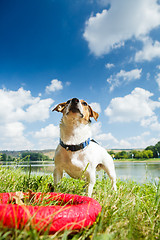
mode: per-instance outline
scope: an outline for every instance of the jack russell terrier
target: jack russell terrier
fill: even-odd
[[[60,142],[56,150],[55,155],[54,183],[55,187],[61,179],[63,175],[63,169],[69,175],[74,178],[81,178],[83,174],[89,183],[88,188],[88,196],[91,197],[94,185],[96,181],[96,170],[103,169],[109,176],[111,180],[113,188],[116,192],[117,189],[116,184],[116,176],[115,169],[112,157],[107,153],[108,152],[93,140],[91,140],[90,118],[93,117],[97,122],[98,115],[84,100],[80,100],[76,98],[71,99],[66,102],[58,104],[52,111],[55,111],[63,113],[63,116],[60,123]]]

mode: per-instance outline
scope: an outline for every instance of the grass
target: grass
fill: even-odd
[[[159,239],[160,233],[160,183],[154,183],[138,184],[132,181],[124,181],[118,180],[117,185],[118,189],[117,194],[111,190],[111,184],[109,179],[102,178],[102,181],[97,180],[92,197],[99,201],[102,207],[102,211],[95,224],[91,228],[83,230],[79,232],[73,233],[66,231],[62,233],[57,233],[51,236],[46,235],[40,235],[35,229],[26,230],[6,229],[0,229],[0,239],[44,239],[48,240],[53,239],[60,239],[64,240],[71,239],[75,240],[78,239],[82,240],[86,239],[101,240],[112,240],[139,239],[146,239],[150,240],[155,239]],[[12,169],[0,168],[0,192],[26,191],[30,189],[37,192],[41,191],[44,192],[48,192],[48,183],[53,183],[53,178],[51,175],[35,176],[29,174],[25,174],[19,169]],[[63,178],[61,182],[58,186],[58,191],[60,192],[77,194],[81,195],[85,195],[85,182],[82,180],[77,180],[69,178]]]

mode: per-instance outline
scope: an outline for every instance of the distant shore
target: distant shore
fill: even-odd
[[[136,159],[118,159],[120,160],[116,159],[113,161],[115,162],[137,162],[135,163],[142,162],[160,162],[160,158],[153,158],[149,159],[138,159],[140,160]]]

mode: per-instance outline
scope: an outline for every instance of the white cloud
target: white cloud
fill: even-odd
[[[101,127],[102,129],[102,125],[101,122],[98,122],[90,126],[93,131],[93,138],[101,145],[107,148],[108,149],[125,149],[142,148],[146,148],[147,146],[156,144],[159,140],[158,138],[154,137],[153,138],[151,134],[148,130],[148,129],[149,121],[148,124],[144,127],[147,127],[147,131],[146,132],[142,132],[140,135],[128,137],[121,138],[119,139],[112,135],[114,134],[110,133],[103,133]],[[157,127],[156,130],[157,132]],[[159,125],[158,127],[160,127]],[[159,129],[160,131],[160,128]]]
[[[155,66],[160,70],[160,65]]]
[[[92,125],[94,129],[93,132],[94,133],[93,135],[94,139],[101,145],[108,149],[125,149],[142,148],[146,148],[147,146],[156,144],[158,142],[158,138],[152,138],[150,134],[150,132],[144,132],[137,136],[134,136],[125,138],[121,138],[119,139],[112,135],[112,133],[103,133],[101,129],[101,123],[96,123]]]
[[[49,118],[50,108],[54,101],[50,98],[46,99],[40,99],[40,97],[33,97],[30,91],[27,91],[20,87],[17,91],[13,91],[4,89],[0,89],[0,145],[0,149],[15,150],[29,149],[34,148],[34,144],[29,141],[25,135],[25,131],[27,127],[27,122],[32,123],[32,122],[43,121]]]
[[[71,84],[71,82],[67,81],[66,84],[66,86],[70,86]]]
[[[111,146],[112,149],[134,149],[145,148],[150,145],[155,145],[159,140],[160,139],[156,138],[151,137],[151,136],[150,132],[142,132],[140,135],[129,137],[122,139],[117,140],[117,142],[113,142]]]
[[[30,91],[27,91],[22,88],[20,88],[16,91],[12,91],[4,89],[0,89],[0,103],[1,101],[0,108],[0,123],[12,122],[21,121],[33,122],[36,121],[42,121],[48,118],[49,116],[50,107],[53,103],[54,101],[50,98],[41,100],[40,97],[34,97],[32,96]]]
[[[103,133],[101,128],[102,126],[101,122],[96,122],[98,123],[95,123],[91,125],[92,137],[100,144],[106,147],[107,148],[111,148],[111,146],[114,146],[112,145],[118,144],[118,140],[111,134],[113,133]]]
[[[124,80],[129,82],[135,79],[139,79],[141,77],[141,73],[142,69],[134,69],[132,70],[127,72],[123,70],[120,71],[117,75],[118,78],[123,77]]]
[[[43,150],[46,149],[56,149],[56,147],[57,147],[59,143],[59,139],[52,139],[48,138],[50,139],[44,138],[40,140],[38,140],[37,145],[37,149]]]
[[[103,141],[107,141],[111,142],[112,140],[112,144],[115,143],[113,144],[118,143],[118,140],[110,133],[105,134],[107,133],[102,133],[96,136],[96,140],[100,141],[98,140]]]
[[[159,124],[158,120],[159,119],[155,120],[156,121],[152,123],[149,127],[153,130],[157,132],[160,132],[160,122]],[[159,141],[158,139],[157,143]]]
[[[143,133],[137,136],[130,137],[126,139],[130,145],[131,150],[133,148],[145,148],[150,145],[155,145],[158,141],[159,140],[155,138],[151,138],[150,133],[151,132],[143,132]]]
[[[50,124],[44,128],[40,128],[42,129],[40,131],[36,131],[34,134],[34,137],[37,138],[41,139],[46,138],[57,138],[59,137],[59,133],[60,129],[59,131],[59,126],[55,126],[52,124]]]
[[[104,146],[108,149],[125,149],[142,148],[146,148],[147,146],[156,144],[159,140],[157,137],[153,138],[151,134],[148,130],[148,128],[146,132],[142,132],[140,135],[128,137],[120,138],[119,139],[112,135],[114,134],[110,133],[106,133],[102,132],[102,126],[101,122],[94,123],[96,124],[91,125],[92,133],[93,131],[93,136],[92,136],[100,145]],[[149,126],[147,124],[146,127],[148,127]],[[157,131],[156,128],[155,130]]]
[[[156,77],[156,81],[158,85],[160,91],[160,73],[158,73]]]
[[[90,104],[89,104],[93,110],[94,111],[98,113],[101,113],[101,107],[99,103],[94,102]]]
[[[56,79],[54,79],[50,82],[52,83],[48,86],[46,86],[46,92],[48,93],[57,91],[63,89],[63,87],[62,82]]]
[[[14,137],[6,139],[2,139],[2,142],[0,137],[1,144],[0,147],[0,150],[9,150],[13,151],[12,150],[16,151],[27,150],[34,149],[34,144],[30,141],[24,136],[20,136],[22,137]]]
[[[147,81],[149,81],[151,76],[151,74],[149,73],[147,73],[146,78]]]
[[[132,148],[131,145],[131,143],[126,139],[123,139],[119,140],[119,141],[117,145],[116,144],[114,148],[119,149],[128,149]]]
[[[160,108],[160,102],[151,100],[150,97],[152,97],[153,93],[141,88],[136,88],[130,93],[132,94],[127,95],[124,97],[120,97],[112,99],[108,107],[106,108],[105,113],[109,118],[110,122],[129,122],[133,121],[140,122],[144,121],[144,119],[147,119],[152,117],[156,115],[154,111],[156,108]]]
[[[12,123],[8,123],[1,125],[0,126],[0,149],[3,150],[24,150],[33,148],[34,146],[24,135],[24,133],[25,127],[23,123],[19,122],[10,122]]]
[[[49,124],[49,125],[45,127],[40,129],[41,130],[34,132],[36,133],[32,133],[34,137],[35,138],[36,138],[38,148],[41,149],[55,149],[57,146],[59,142],[60,131],[59,126],[56,126],[52,124]]]
[[[94,137],[100,133],[101,133],[101,122],[97,122],[93,124],[91,124],[92,137],[93,136]]]
[[[110,69],[114,67],[115,67],[115,65],[111,63],[108,63],[104,66],[109,69]]]
[[[133,38],[138,39],[142,36],[147,36],[151,30],[159,26],[160,26],[160,7],[157,0],[113,0],[109,2],[111,3],[109,10],[104,9],[101,13],[97,13],[95,16],[91,16],[86,23],[85,30],[83,35],[88,43],[91,52],[98,56],[106,54],[115,48],[120,47],[124,44],[124,41],[128,40]]]
[[[49,118],[50,108],[50,107],[53,103],[54,101],[51,99],[41,99],[43,100],[38,99],[38,101],[31,105],[26,109],[25,118],[26,116],[26,121],[31,122],[39,121],[43,121]]]
[[[140,62],[145,60],[150,61],[155,58],[159,57],[160,59],[160,43],[159,41],[155,41],[153,44],[153,41],[149,38],[144,40],[143,39],[144,44],[143,49],[137,52],[135,56],[135,60],[136,62]]]
[[[13,123],[8,123],[2,126],[0,126],[0,130],[1,136],[8,138],[13,138],[17,137],[18,138],[22,136],[23,134],[23,132],[25,128],[23,123],[19,122],[11,122]]]
[[[158,121],[158,117],[155,115],[151,116],[153,117],[148,118],[144,118],[141,122],[141,126],[146,127],[147,129],[147,127],[154,131],[159,132],[160,132],[160,123]]]
[[[110,76],[107,80],[107,82],[111,85],[110,87],[110,91],[113,91],[114,89],[114,88],[119,86],[123,83],[128,83],[135,80],[140,79],[141,75],[142,69],[134,69],[130,71],[128,71],[122,70],[118,73]]]
[[[17,91],[8,91],[5,89],[0,89],[0,103],[1,101],[0,108],[0,121],[1,123],[4,122],[12,121],[12,119],[19,120],[24,113],[24,110],[22,109],[25,105],[25,107],[34,102],[34,100],[31,95],[30,91],[26,91],[22,88],[21,88]],[[16,115],[16,119],[15,117]]]

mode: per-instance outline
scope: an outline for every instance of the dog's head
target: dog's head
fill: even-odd
[[[66,102],[58,104],[52,111],[62,112],[63,113],[63,117],[72,118],[76,119],[76,120],[86,124],[86,123],[90,122],[90,118],[92,117],[97,121],[99,114],[92,110],[92,109],[84,100],[80,100],[76,98],[72,98],[74,99],[71,99]]]

